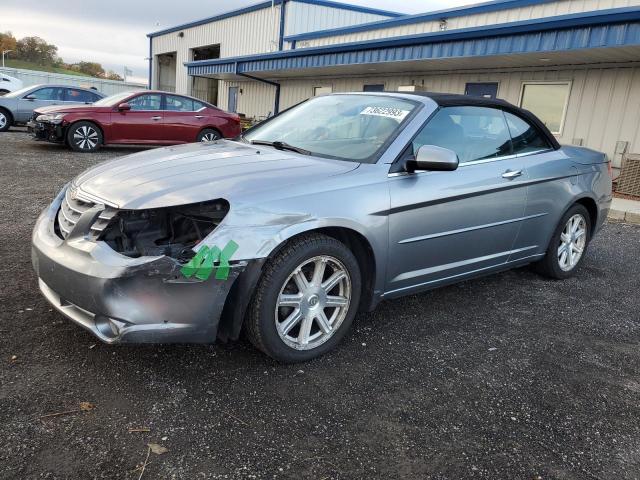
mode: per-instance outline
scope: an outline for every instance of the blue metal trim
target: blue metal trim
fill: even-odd
[[[491,12],[552,2],[558,0],[494,0],[494,1],[442,10],[411,15],[407,15],[397,18],[382,20],[355,25],[286,36],[284,41],[298,41],[365,31],[376,29],[388,28],[403,25],[428,21],[445,19],[475,14]]]
[[[152,44],[152,39],[153,38],[149,37],[149,63],[148,84],[148,89],[152,89],[152,83],[153,65]]]
[[[227,12],[214,16],[178,25],[172,27],[147,34],[148,37],[153,37],[169,33],[174,32],[201,25],[225,19],[271,7],[273,2],[270,0],[243,8]],[[285,0],[274,0],[276,6]]]
[[[344,3],[327,0],[292,0],[301,3],[305,3],[313,5],[321,6],[353,11],[357,12],[392,17],[396,17],[396,18],[405,16],[406,14],[393,11],[384,10]]]
[[[362,58],[369,57],[373,63],[379,54],[377,49],[407,47],[419,45],[425,48],[433,44],[451,45],[464,40],[475,40],[496,37],[497,41],[504,36],[537,32],[551,32],[560,36],[562,29],[640,21],[640,7],[627,7],[622,8],[572,14],[500,24],[389,38],[291,50],[284,50],[280,52],[184,63],[189,68],[201,66],[221,66],[238,61],[241,71],[245,71],[242,65],[252,63],[256,64],[274,60],[298,58],[301,65],[312,66],[323,66],[311,64],[311,58],[317,58],[321,55],[340,55],[340,64],[363,63]],[[567,45],[564,49],[580,48],[584,47]],[[460,52],[460,56],[469,56],[464,52]],[[219,71],[209,73],[229,73]],[[403,60],[403,58],[395,58],[392,60]],[[581,39],[576,39],[576,45]]]

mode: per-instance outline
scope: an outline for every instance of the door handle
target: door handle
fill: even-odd
[[[163,118],[160,116],[154,116],[150,118],[155,121],[157,120],[161,120]]]
[[[195,118],[199,119],[204,118],[204,115],[195,115]]]
[[[502,174],[503,178],[511,180],[516,178],[522,175],[522,170],[512,171],[513,170],[508,170]]]

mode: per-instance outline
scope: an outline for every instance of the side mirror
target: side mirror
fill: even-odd
[[[459,160],[457,154],[453,151],[445,148],[432,145],[423,145],[418,150],[415,160],[411,160],[407,162],[407,171],[412,172],[420,170],[437,171],[453,171],[457,169],[459,164]]]
[[[117,107],[119,111],[127,111],[131,110],[131,106],[127,103],[126,102],[118,105],[118,107]]]
[[[34,101],[36,98],[32,95],[28,95],[23,98],[30,101]]]

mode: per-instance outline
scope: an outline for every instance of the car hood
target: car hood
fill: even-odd
[[[113,108],[109,107],[97,107],[90,104],[77,104],[75,105],[53,106],[42,107],[35,109],[34,108],[34,112],[39,114],[62,113],[68,113],[72,112],[81,113],[90,112],[109,111]]]
[[[129,209],[154,208],[193,203],[219,198],[224,198],[231,202],[244,200],[269,192],[290,192],[294,189],[320,187],[322,180],[351,171],[358,167],[358,163],[308,156],[262,146],[258,147],[231,141],[221,141],[214,143],[198,143],[145,151],[106,162],[86,171],[72,182],[83,192],[118,208]]]

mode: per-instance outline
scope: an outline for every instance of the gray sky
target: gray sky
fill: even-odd
[[[2,0],[2,14],[0,18],[0,31],[10,31],[18,38],[26,36],[39,36],[59,47],[58,54],[69,64],[80,60],[100,62],[106,69],[111,69],[122,74],[124,64],[134,71],[135,76],[142,80],[146,79],[148,48],[147,33],[178,24],[215,15],[259,2],[259,0],[65,0],[61,2],[37,0]],[[472,0],[351,0],[350,3],[405,13],[416,13],[453,7],[476,2]]]

